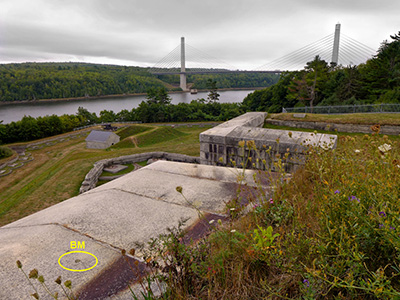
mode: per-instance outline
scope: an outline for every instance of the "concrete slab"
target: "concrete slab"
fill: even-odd
[[[27,228],[33,226],[52,223],[59,224],[104,243],[120,249],[129,249],[134,247],[136,242],[146,243],[146,242],[162,233],[166,233],[165,228],[176,226],[181,219],[188,219],[190,223],[194,223],[198,216],[197,212],[193,209],[178,205],[172,205],[166,202],[115,189],[100,190],[94,189],[93,192],[86,193],[7,225],[2,228],[18,228],[22,227]],[[123,177],[112,182],[118,186],[118,183]]]
[[[104,167],[104,171],[109,172],[115,174],[119,172],[128,168],[128,166],[124,165],[112,165],[110,166],[109,166],[105,168]]]
[[[239,175],[244,176],[244,180],[250,185],[255,185],[253,177],[258,172],[254,170],[245,170],[243,175],[243,169],[238,169],[226,167],[220,168],[212,166],[206,165],[191,164],[183,163],[176,163],[172,164],[164,161],[161,161],[156,164],[151,165],[146,167],[147,169],[152,170],[160,171],[166,173],[176,174],[202,179],[209,179],[214,181],[225,182],[236,182]]]
[[[305,118],[306,116],[306,114],[304,113],[297,113],[293,114],[293,117],[296,118]]]
[[[61,225],[55,224],[47,224],[47,225],[13,228],[0,228],[0,280],[2,288],[0,290],[0,299],[34,299],[31,295],[36,291],[29,284],[23,273],[17,268],[16,261],[20,260],[26,273],[35,268],[39,270],[39,274],[44,276],[45,282],[53,292],[62,292],[59,286],[55,283],[55,279],[61,275],[63,282],[66,280],[71,280],[73,284],[73,289],[76,290],[78,281],[81,286],[88,282],[99,273],[101,269],[105,268],[121,255],[116,251],[109,247],[93,240],[72,230],[67,229]],[[98,258],[98,263],[96,267],[86,272],[72,272],[64,269],[58,264],[58,260],[61,255],[71,251],[70,246],[70,241],[78,241],[85,242],[85,251],[90,252]],[[92,256],[78,253],[73,253],[66,256],[60,263],[71,269],[82,269],[87,268],[95,263]],[[36,279],[32,281],[42,299],[53,299],[47,295],[42,287]]]
[[[45,278],[51,290],[60,292],[54,281],[60,274],[63,280],[72,280],[74,290],[82,291],[80,299],[132,299],[126,291],[128,282],[134,279],[128,276],[130,272],[120,254],[121,249],[135,248],[137,243],[146,243],[152,238],[167,232],[167,227],[176,227],[181,219],[187,219],[186,227],[194,225],[198,220],[198,211],[224,213],[225,204],[236,195],[237,177],[234,169],[163,161],[158,161],[146,167],[87,192],[0,228],[0,282],[3,283],[0,292],[0,299],[29,299],[34,291],[16,265],[17,259],[22,262],[24,270],[28,273],[32,269],[36,267]],[[66,253],[60,263],[71,269],[87,268],[95,263],[95,259],[90,254],[78,253],[68,253],[74,250],[70,241],[85,242],[85,248],[81,250],[91,253],[98,258],[98,265],[92,269],[84,272],[74,272],[63,269],[58,263],[60,256]],[[42,288],[38,287],[41,299],[52,299],[46,296]],[[187,201],[176,190],[176,186],[181,186]],[[256,171],[249,171],[245,174],[250,179]],[[197,210],[192,206],[198,204]]]
[[[183,163],[172,163],[164,161],[160,161],[151,165],[141,169],[140,172],[134,172],[126,175],[117,182],[111,182],[103,185],[94,191],[90,191],[87,193],[95,193],[107,190],[120,190],[142,196],[196,209],[207,212],[214,213],[224,213],[226,208],[226,203],[234,198],[237,194],[238,185],[237,180],[240,170],[232,168],[216,168],[212,166],[200,165],[194,165]],[[255,185],[253,175],[258,172],[253,170],[249,170],[245,172],[246,181],[251,185]],[[175,190],[179,185],[183,190],[182,195]]]

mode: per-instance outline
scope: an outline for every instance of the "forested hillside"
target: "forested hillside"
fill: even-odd
[[[158,76],[150,74],[147,68],[106,65],[75,63],[25,63],[23,64],[6,64],[0,65],[0,101],[17,101],[46,99],[92,97],[107,95],[114,95],[140,93],[145,93],[151,88],[165,87],[169,90],[179,90],[179,75]],[[278,80],[279,76],[268,74],[216,74],[214,75],[196,75],[188,76],[188,83],[193,83],[192,88],[206,89],[208,79],[216,80],[218,88],[268,87]]]
[[[209,80],[215,81],[217,88],[247,88],[264,87],[268,87],[276,83],[279,79],[279,75],[275,74],[261,73],[245,73],[227,74],[221,73],[223,74],[204,74],[188,75],[187,80],[188,83],[192,84],[191,88],[198,89],[208,89],[208,84]],[[159,77],[160,79],[171,84],[179,85],[179,77],[171,75],[163,75]]]
[[[312,61],[308,62],[303,70],[283,74],[277,84],[268,88],[249,94],[244,100],[245,107],[249,110],[276,112],[281,112],[282,107],[328,105],[365,104],[376,103],[400,103],[400,33],[391,36],[391,41],[384,41],[378,50],[376,55],[365,63],[357,66],[332,66],[318,56]]]
[[[145,93],[150,87],[160,87],[164,86],[162,82],[152,75],[145,69],[137,67],[131,67],[103,65],[72,63],[26,63],[24,64],[10,64],[0,65],[0,101],[14,101],[44,99],[85,97],[92,96],[108,95],[128,93]]]

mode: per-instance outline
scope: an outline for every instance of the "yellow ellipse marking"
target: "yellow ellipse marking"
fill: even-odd
[[[71,251],[66,253],[65,253],[59,257],[58,262],[59,265],[63,268],[69,271],[76,272],[82,272],[87,271],[92,269],[98,264],[98,260],[96,256],[93,254],[89,252],[83,251]],[[96,261],[94,265],[89,268],[85,269],[71,269],[66,267],[61,264],[61,258],[67,255],[71,254],[73,253],[82,253],[90,255],[94,257]]]

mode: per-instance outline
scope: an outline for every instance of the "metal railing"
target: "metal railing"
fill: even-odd
[[[282,108],[282,113],[304,113],[327,114],[337,114],[360,113],[400,113],[400,104],[367,104],[365,105],[352,105],[330,106],[324,106],[304,107]]]

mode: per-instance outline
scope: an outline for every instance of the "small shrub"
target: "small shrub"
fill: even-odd
[[[11,156],[13,155],[13,151],[9,148],[5,146],[0,146],[0,159],[2,158],[6,158]]]

